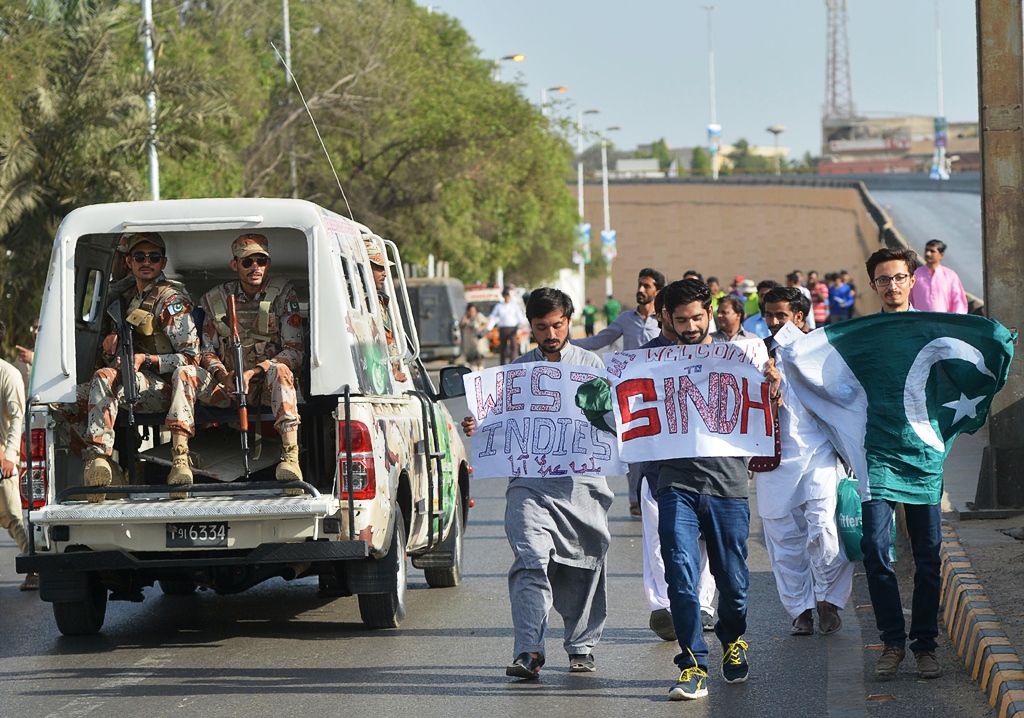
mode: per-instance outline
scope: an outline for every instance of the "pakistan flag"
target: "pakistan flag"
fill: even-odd
[[[780,336],[781,349],[778,355],[790,388],[815,418],[859,479],[861,500],[884,499],[915,504],[935,504],[941,499],[943,461],[957,434],[975,432],[984,424],[994,395],[1004,386],[1012,357],[1014,334],[997,322],[979,316],[925,312],[902,312],[872,315],[834,324],[787,342]]]

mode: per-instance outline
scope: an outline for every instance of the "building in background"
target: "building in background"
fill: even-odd
[[[818,168],[819,173],[825,175],[875,173],[927,173],[931,167],[935,144],[935,119],[931,116],[894,116],[877,118],[858,117],[852,118],[825,118],[822,122],[822,156]],[[949,123],[947,155],[952,171],[978,170],[980,166],[980,151],[977,122]]]

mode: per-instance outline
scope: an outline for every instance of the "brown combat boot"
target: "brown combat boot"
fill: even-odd
[[[89,450],[87,454],[84,470],[84,482],[86,486],[105,486],[110,485],[112,477],[112,468],[108,457]],[[91,503],[97,503],[105,501],[105,493],[87,494],[87,500]]]
[[[299,448],[297,444],[283,444],[281,452],[281,461],[276,468],[275,476],[278,481],[302,481],[303,477],[299,463]],[[286,495],[293,496],[300,496],[305,492],[301,489],[295,488],[285,490]]]
[[[191,463],[187,444],[182,444],[172,449],[172,467],[167,482],[171,485],[191,485],[193,482],[193,474],[191,468]],[[183,499],[188,497],[188,492],[170,492],[170,498],[175,499]]]

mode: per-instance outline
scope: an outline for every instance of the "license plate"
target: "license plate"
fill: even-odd
[[[227,522],[217,522],[213,523],[167,523],[166,548],[208,548],[227,547],[228,529]]]

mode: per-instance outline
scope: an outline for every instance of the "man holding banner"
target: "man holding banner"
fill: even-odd
[[[698,539],[706,541],[710,568],[720,594],[715,632],[723,647],[721,674],[728,684],[746,681],[748,674],[745,640],[749,570],[746,563],[749,520],[747,457],[770,455],[774,448],[773,415],[781,399],[780,376],[761,341],[713,344],[709,334],[712,302],[709,287],[698,280],[686,278],[663,289],[665,306],[680,345],[610,356],[607,371],[619,380],[612,385],[622,460],[630,461],[641,452],[660,462],[656,495],[660,512],[659,531],[673,624],[682,651],[674,657],[681,674],[669,693],[670,701],[707,697],[708,646],[703,637],[698,586],[700,569]]]
[[[472,445],[475,478],[512,473],[506,493],[505,532],[515,558],[507,576],[514,630],[514,661],[506,668],[506,676],[535,680],[545,662],[545,637],[548,615],[553,606],[564,622],[564,645],[572,672],[595,672],[593,652],[602,634],[607,615],[606,556],[611,537],[606,519],[613,497],[603,474],[607,467],[621,468],[613,444],[595,438],[599,433],[572,404],[576,385],[604,375],[604,362],[595,354],[568,343],[573,307],[571,299],[558,289],[542,288],[531,292],[525,311],[538,347],[516,360],[512,365],[468,375],[465,380],[470,409],[477,415],[464,418],[462,427],[467,436],[478,434]]]
[[[792,619],[791,634],[801,636],[814,634],[813,609],[817,610],[819,632],[824,636],[839,631],[843,625],[838,611],[844,608],[852,590],[853,566],[840,551],[840,537],[836,522],[837,487],[841,469],[840,461],[826,434],[819,428],[805,407],[789,390],[784,364],[780,369],[786,402],[778,409],[781,441],[781,462],[773,471],[757,473],[758,512],[762,520],[766,545],[781,602]],[[810,301],[797,287],[772,288],[763,298],[765,320],[773,338],[785,329],[799,336],[808,330],[804,319],[811,310]]]

